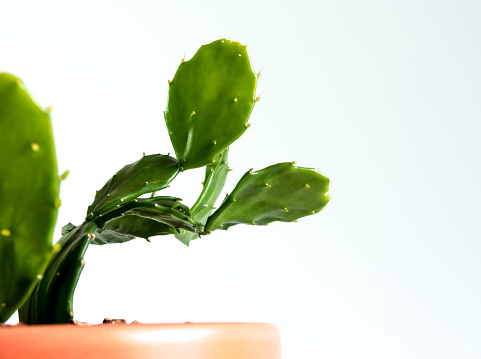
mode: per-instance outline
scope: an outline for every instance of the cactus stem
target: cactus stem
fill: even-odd
[[[40,148],[40,147],[37,143],[33,143],[31,144],[31,148],[34,152],[38,152]]]
[[[9,237],[11,235],[11,231],[8,229],[2,229],[0,232],[2,236]]]
[[[43,275],[41,274],[37,274],[36,277],[36,279],[41,280],[43,277]]]
[[[310,188],[310,185],[308,184],[305,185],[306,188]]]

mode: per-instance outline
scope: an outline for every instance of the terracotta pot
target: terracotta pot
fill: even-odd
[[[186,323],[184,324],[110,324],[86,326],[64,325],[20,326],[0,328],[0,359],[20,359],[25,358],[48,359],[64,358],[75,359],[101,359],[116,358],[149,359],[153,358],[184,359],[281,359],[280,334],[273,324],[253,323]]]

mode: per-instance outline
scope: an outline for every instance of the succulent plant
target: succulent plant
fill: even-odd
[[[20,321],[27,324],[65,323],[73,319],[73,297],[76,285],[84,265],[83,257],[90,244],[99,245],[126,242],[138,237],[148,239],[160,235],[173,235],[188,247],[190,241],[219,229],[226,230],[235,224],[266,225],[274,221],[293,222],[302,217],[318,213],[328,202],[329,179],[312,168],[297,167],[294,162],[279,163],[257,171],[248,170],[215,212],[214,206],[223,189],[229,169],[228,162],[228,147],[249,128],[248,119],[257,101],[256,88],[259,75],[254,72],[245,46],[238,42],[222,39],[202,46],[188,62],[183,60],[169,85],[168,100],[164,117],[176,158],[162,154],[145,155],[137,161],[122,168],[97,192],[82,224],[63,226],[61,239],[52,247],[51,240],[59,203],[59,186],[49,113],[36,105],[16,77],[0,73],[0,137],[2,149],[0,153],[0,312],[0,322],[4,322],[19,307]],[[205,177],[202,190],[195,204],[188,208],[179,197],[155,196],[182,172],[205,166]]]

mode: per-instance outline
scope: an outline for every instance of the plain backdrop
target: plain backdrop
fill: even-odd
[[[168,84],[183,57],[189,59],[202,44],[224,37],[246,43],[254,69],[262,72],[257,90],[261,97],[250,119],[251,127],[230,149],[231,174],[224,191],[229,192],[248,168],[260,169],[277,162],[296,161],[300,166],[315,167],[330,178],[332,199],[322,213],[291,223],[275,223],[265,227],[239,226],[196,240],[188,248],[172,237],[155,237],[150,244],[141,238],[126,244],[88,248],[86,266],[78,285],[74,303],[76,320],[98,323],[105,317],[152,322],[254,321],[276,323],[282,335],[284,359],[350,358],[481,358],[480,170],[481,100],[481,4],[478,0],[330,1],[165,1],[161,0],[113,1],[52,1],[0,0],[0,70],[18,75],[42,107],[53,105],[52,117],[60,172],[71,170],[61,189],[62,205],[55,236],[68,221],[80,225],[96,192],[117,170],[147,154],[172,152],[162,114],[166,104]],[[203,170],[181,173],[168,191],[192,206],[201,187]]]

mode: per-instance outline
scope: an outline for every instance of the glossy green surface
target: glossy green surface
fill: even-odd
[[[201,223],[203,226],[206,222],[208,217],[213,211],[215,202],[216,202],[223,189],[229,169],[227,161],[228,153],[228,147],[223,152],[218,155],[215,162],[206,166],[205,178],[203,184],[203,189],[195,204],[191,207],[191,215],[194,221]],[[175,236],[177,239],[188,246],[190,241],[198,238],[199,234],[181,230],[180,234]]]
[[[208,220],[205,226],[205,233],[218,229],[227,229],[232,226],[238,224],[265,225],[274,221],[292,222],[302,217],[317,213],[328,203],[330,197],[327,193],[329,189],[329,179],[315,170],[308,168],[297,167],[292,163],[280,163],[255,172],[247,172],[241,179],[233,191]]]
[[[73,298],[76,286],[84,265],[83,257],[90,243],[99,245],[113,243],[122,243],[138,237],[148,238],[160,234],[172,234],[179,233],[180,228],[187,231],[200,232],[201,224],[195,224],[190,215],[190,210],[175,197],[153,197],[142,199],[136,199],[116,208],[95,220],[84,222],[81,226],[65,225],[62,231],[64,235],[54,247],[56,251],[43,275],[43,279],[39,282],[26,302],[19,310],[20,320],[26,324],[43,324],[66,323],[73,318]]]
[[[19,79],[10,74],[0,73],[0,323],[6,321],[24,301],[41,276],[52,254],[51,243],[59,205],[59,183],[54,144],[49,113],[38,106],[32,99]]]
[[[179,171],[178,165],[176,159],[166,155],[148,155],[133,163],[125,166],[114,175],[97,193],[94,201],[88,208],[87,220],[91,220],[115,208],[116,207],[134,199],[141,195],[152,192],[158,191],[164,189],[175,178]]]
[[[176,155],[182,170],[200,167],[212,163],[216,156],[244,133],[247,128],[247,122],[254,106],[257,77],[252,68],[246,48],[238,42],[222,39],[200,47],[191,60],[181,63],[174,77],[170,83],[167,108],[165,112],[165,120]]]
[[[54,247],[56,251],[51,260],[44,274],[43,279],[39,282],[26,302],[19,310],[19,317],[21,322],[25,324],[45,324],[68,323],[73,317],[73,296],[79,278],[85,264],[83,258],[87,248],[97,227],[94,223],[85,222],[83,225],[75,228],[63,236]]]

